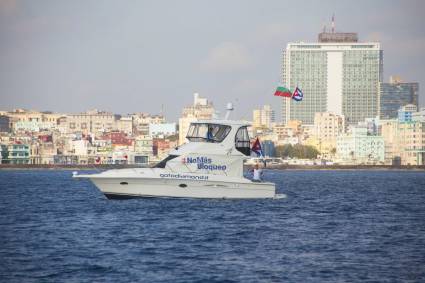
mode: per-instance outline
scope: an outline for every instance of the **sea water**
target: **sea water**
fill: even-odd
[[[134,199],[122,201],[107,200],[88,180],[73,181],[71,171],[0,171],[0,282],[363,282],[367,281],[382,282],[425,282],[425,171],[280,171],[266,170],[263,178],[277,184],[278,198],[263,200]]]

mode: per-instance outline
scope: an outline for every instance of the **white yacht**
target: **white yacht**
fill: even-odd
[[[81,175],[74,173],[73,178],[88,178],[110,199],[118,199],[138,197],[166,197],[189,198],[215,198],[236,199],[275,198],[275,184],[267,182],[255,182],[243,177],[243,161],[250,156],[250,141],[247,128],[248,123],[237,121],[232,121],[227,120],[215,120],[199,121],[191,123],[186,137],[188,142],[171,151],[167,157],[152,168],[141,168],[109,170],[98,174]]]

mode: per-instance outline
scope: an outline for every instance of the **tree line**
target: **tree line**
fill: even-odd
[[[277,157],[287,158],[312,159],[316,159],[319,154],[319,152],[314,146],[297,144],[293,145],[289,144],[284,144],[286,145],[280,145],[275,148]]]

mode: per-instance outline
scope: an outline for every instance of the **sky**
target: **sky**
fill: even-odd
[[[336,31],[347,32],[358,32],[360,41],[379,41],[384,52],[384,81],[388,81],[389,75],[398,75],[408,82],[420,82],[420,104],[425,107],[425,96],[422,92],[425,86],[425,1],[326,1],[282,1],[217,0],[213,1],[164,1],[54,0],[32,1],[0,0],[0,111],[20,108],[69,113],[75,113],[95,108],[121,114],[140,112],[159,114],[162,108],[168,120],[175,121],[180,115],[183,107],[192,103],[194,91],[214,102],[214,107],[223,114],[227,102],[234,102],[236,118],[251,119],[252,109],[271,104],[280,120],[280,100],[272,95],[281,77],[282,53],[288,42],[315,42],[324,25],[330,26],[330,19],[335,13]]]

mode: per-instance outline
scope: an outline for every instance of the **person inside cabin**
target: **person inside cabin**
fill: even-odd
[[[213,127],[211,126],[209,126],[207,133],[207,141],[213,141],[214,138],[213,133]]]
[[[261,169],[259,167],[258,162],[254,167],[252,171],[253,173],[253,177],[252,181],[255,182],[260,182],[262,181],[262,177],[263,173]]]

